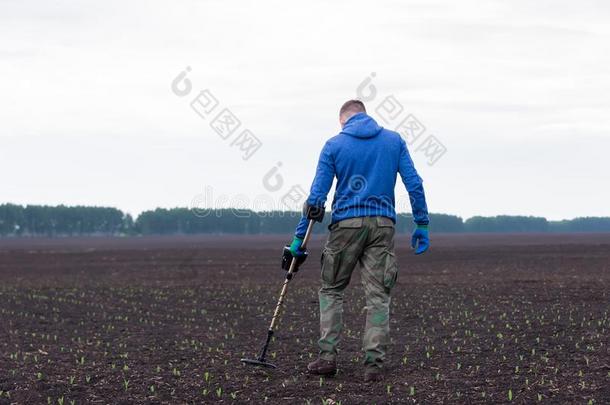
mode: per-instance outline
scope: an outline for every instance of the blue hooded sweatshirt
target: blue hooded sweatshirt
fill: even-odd
[[[321,151],[314,180],[307,201],[309,205],[324,206],[334,178],[337,178],[336,190],[332,204],[332,224],[353,217],[382,216],[396,221],[394,187],[399,173],[409,195],[415,224],[427,225],[429,221],[422,180],[415,169],[404,141],[398,133],[380,127],[375,120],[365,113],[358,113],[351,117],[345,124],[341,132],[328,140]],[[295,233],[297,237],[303,238],[307,228],[307,218],[302,216]]]

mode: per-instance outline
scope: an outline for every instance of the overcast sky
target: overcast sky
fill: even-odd
[[[0,203],[112,205],[134,214],[155,207],[231,204],[281,208],[281,198],[297,184],[308,191],[320,150],[326,139],[338,133],[338,109],[343,101],[363,94],[357,87],[374,73],[365,87],[368,110],[384,126],[392,128],[411,113],[426,129],[409,147],[416,166],[424,180],[430,211],[465,216],[507,214],[540,215],[551,219],[610,215],[610,5],[605,1],[306,1],[54,1],[0,0]],[[211,126],[212,120],[227,107],[242,124],[225,140]],[[190,106],[206,88],[218,103],[208,116],[199,116]],[[237,139],[247,128],[263,145],[246,161]],[[182,97],[172,92],[172,82],[188,65],[191,91]],[[395,121],[384,123],[377,106],[387,106],[388,96],[403,107]],[[405,189],[400,182],[396,187],[401,212],[408,208]],[[446,153],[428,156],[431,141],[440,142]],[[281,161],[279,170],[262,179]]]

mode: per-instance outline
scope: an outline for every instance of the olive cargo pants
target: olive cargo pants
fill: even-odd
[[[361,277],[365,293],[367,313],[365,333],[363,339],[363,348],[365,352],[365,367],[382,367],[389,342],[389,316],[390,290],[396,284],[398,270],[394,252],[394,225],[391,219],[384,217],[358,217],[344,220],[331,225],[329,237],[323,250],[321,260],[322,268],[321,272],[322,286],[319,293],[321,336],[319,340],[320,357],[326,360],[332,360],[336,358],[338,344],[343,324],[343,293],[349,282],[354,269],[358,263],[361,269]]]

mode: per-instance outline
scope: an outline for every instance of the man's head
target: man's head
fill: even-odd
[[[349,118],[358,113],[362,112],[366,112],[365,106],[362,101],[358,100],[349,100],[343,104],[340,110],[339,118],[341,127],[343,127]]]

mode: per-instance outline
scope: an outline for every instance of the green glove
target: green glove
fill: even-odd
[[[306,251],[301,249],[303,243],[303,239],[296,236],[295,236],[290,246],[290,250],[291,254],[295,257],[299,257],[305,255]]]

